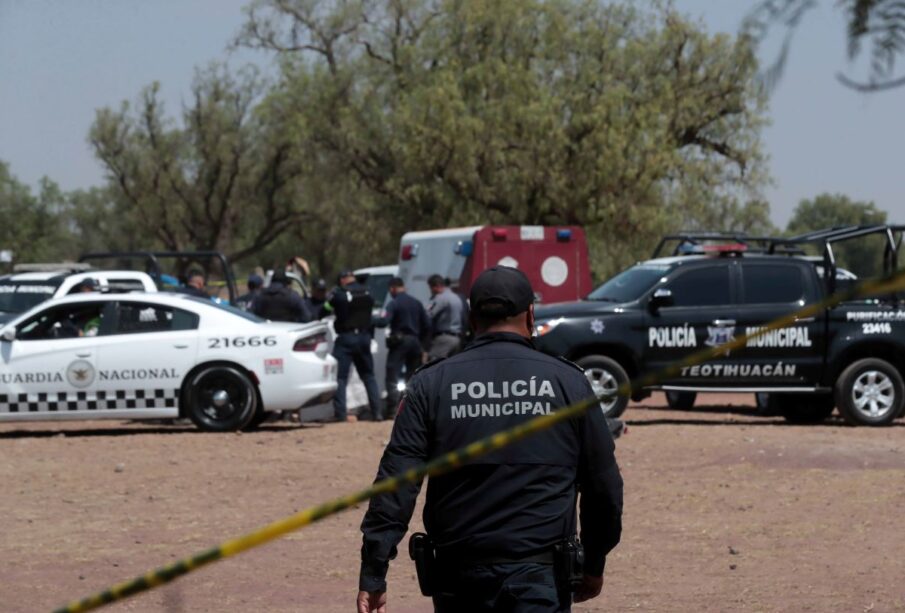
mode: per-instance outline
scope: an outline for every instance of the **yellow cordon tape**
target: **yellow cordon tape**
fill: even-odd
[[[773,321],[751,334],[740,336],[725,344],[698,352],[651,375],[647,375],[620,385],[616,392],[589,397],[550,414],[540,416],[522,424],[480,440],[398,475],[380,481],[365,489],[304,510],[220,545],[153,571],[57,609],[54,613],[78,613],[93,610],[102,606],[154,588],[211,563],[266,543],[384,493],[395,492],[404,483],[417,483],[427,476],[435,476],[451,471],[465,462],[505,447],[581,414],[604,397],[629,395],[633,389],[654,385],[658,381],[677,373],[683,368],[699,364],[745,346],[748,340],[796,323],[801,319],[818,315],[821,311],[860,296],[891,293],[905,289],[905,271],[873,281],[865,282],[850,290],[838,293],[820,302]]]

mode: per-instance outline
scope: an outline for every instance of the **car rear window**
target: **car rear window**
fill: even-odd
[[[114,330],[114,334],[128,334],[162,332],[197,329],[199,317],[194,313],[165,305],[153,303],[127,302],[120,302],[118,307],[117,322]]]

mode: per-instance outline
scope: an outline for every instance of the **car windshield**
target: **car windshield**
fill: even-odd
[[[669,272],[671,266],[663,265],[638,264],[620,273],[604,283],[588,295],[587,300],[620,303],[629,302],[637,299],[655,284],[658,280]]]
[[[225,303],[220,303],[213,300],[208,300],[198,297],[188,296],[187,299],[198,303],[226,311],[241,318],[257,323],[264,323],[266,320],[256,315]]]
[[[7,279],[0,281],[0,311],[10,313],[21,313],[51,298],[59,287],[59,283],[44,281],[16,281]]]

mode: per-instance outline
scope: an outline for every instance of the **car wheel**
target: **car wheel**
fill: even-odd
[[[194,424],[203,430],[219,432],[239,430],[249,424],[257,412],[257,392],[253,383],[245,373],[232,366],[216,365],[202,368],[194,373],[186,384],[187,413]]]
[[[665,391],[667,403],[670,409],[687,411],[693,409],[696,399],[696,392]]]
[[[849,424],[857,425],[881,426],[888,425],[901,413],[905,399],[905,387],[902,377],[895,367],[883,360],[872,358],[857,360],[844,370],[837,381],[835,388],[836,401],[842,415]]]
[[[591,355],[580,359],[575,362],[583,368],[592,388],[597,395],[605,392],[616,392],[621,385],[629,381],[628,375],[619,363],[605,356]],[[620,395],[608,400],[601,401],[600,405],[605,416],[612,418],[618,417],[625,411],[629,399],[627,395]]]
[[[833,413],[834,403],[832,395],[810,393],[806,394],[794,393],[784,394],[770,394],[768,406],[776,414],[782,415],[787,422],[795,424],[814,424],[823,422]]]

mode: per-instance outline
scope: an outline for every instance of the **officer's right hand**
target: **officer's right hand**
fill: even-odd
[[[357,613],[386,613],[386,604],[387,600],[385,591],[381,592],[372,592],[360,591],[357,598]]]
[[[595,598],[601,593],[603,585],[603,577],[596,577],[584,575],[580,584],[574,593],[573,598],[573,602],[578,603],[583,602]]]

